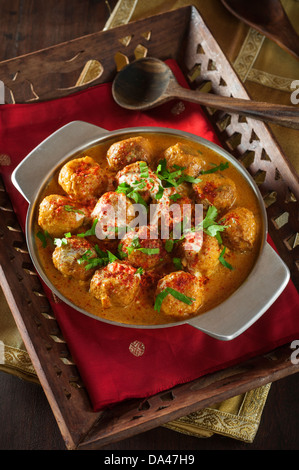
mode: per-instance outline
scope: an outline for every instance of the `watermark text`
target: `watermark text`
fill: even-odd
[[[291,84],[291,89],[294,90],[291,94],[291,103],[295,105],[299,103],[299,80],[293,80]]]
[[[5,89],[3,81],[0,80],[0,105],[5,103]]]

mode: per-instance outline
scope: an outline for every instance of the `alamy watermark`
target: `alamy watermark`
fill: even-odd
[[[292,364],[297,365],[299,364],[299,340],[293,340],[290,346],[290,348],[294,350],[291,354],[290,359],[292,363]]]
[[[0,364],[4,364],[5,363],[4,352],[4,345],[3,341],[0,340]]]
[[[5,104],[5,89],[3,81],[0,80],[0,105],[3,104]]]
[[[293,80],[291,84],[291,89],[294,90],[291,94],[291,103],[295,105],[299,103],[299,80]]]

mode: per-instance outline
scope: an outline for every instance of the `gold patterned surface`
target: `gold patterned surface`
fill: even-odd
[[[119,0],[106,25],[105,29],[191,4],[197,7],[209,28],[244,83],[251,97],[257,100],[285,104],[290,104],[290,93],[292,81],[299,79],[299,63],[292,57],[258,32],[239,21],[224,8],[219,0],[195,0],[191,2],[180,0]],[[168,423],[166,427],[175,431],[198,437],[209,437],[216,433],[250,443],[254,440],[271,385],[271,384],[259,388]],[[38,381],[37,377],[2,292],[0,298],[0,340],[5,344],[4,364],[0,364],[0,370],[16,375],[30,381]],[[299,173],[299,159],[297,147],[298,131],[271,126],[278,141],[295,168]],[[281,0],[295,27],[299,30],[299,2],[295,0]],[[79,78],[80,83],[88,81],[94,73],[101,73],[99,64],[92,63]]]
[[[211,437],[214,433],[240,440],[248,443],[252,443],[258,430],[262,414],[271,385],[267,385],[232,398],[218,404],[213,407],[205,408],[173,421],[164,426],[170,429],[188,435],[198,437]]]
[[[253,82],[278,90],[290,93],[292,91],[291,84],[298,76],[298,61],[294,58],[288,55],[275,44],[260,33],[250,27],[247,36],[233,65],[243,81],[247,80]],[[297,0],[281,0],[285,10],[292,22],[296,31],[299,33],[299,8]],[[272,59],[275,55],[275,60]]]
[[[5,345],[4,352],[4,364],[0,364],[0,369],[11,374],[35,383],[39,383],[35,370],[33,366],[30,358],[28,354],[24,349],[24,347],[21,349],[12,347],[8,345]]]

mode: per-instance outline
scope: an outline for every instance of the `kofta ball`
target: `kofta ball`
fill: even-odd
[[[125,232],[130,223],[135,217],[135,212],[133,204],[125,194],[112,191],[103,194],[98,201],[92,212],[91,216],[93,220],[97,219],[98,222],[97,227],[97,236],[102,239],[105,238],[112,239],[119,238],[123,232]]]
[[[84,208],[74,204],[74,202],[65,196],[54,194],[45,197],[39,205],[38,224],[45,232],[46,230],[51,237],[61,237],[67,232],[73,232],[80,228],[85,221],[85,215]]]
[[[110,146],[107,152],[107,159],[109,166],[111,170],[117,171],[128,165],[137,161],[144,161],[148,163],[151,162],[153,153],[151,144],[148,139],[141,136],[137,136],[120,141],[115,143]]]
[[[88,156],[71,160],[64,165],[59,172],[58,181],[63,190],[74,200],[84,204],[88,203],[89,201],[99,197],[104,191],[107,184],[107,178],[105,172],[97,162],[92,158]]]
[[[148,167],[146,163],[142,161],[137,162],[133,163],[126,166],[116,174],[116,181],[118,185],[124,185],[126,186],[135,192],[139,193],[142,198],[147,202],[157,194],[159,190],[161,185],[161,181],[153,171]],[[134,201],[138,204],[138,199]]]
[[[165,252],[162,240],[159,238],[155,238],[149,226],[142,226],[126,233],[120,242],[119,249],[123,259],[127,263],[135,267],[140,267],[147,271],[155,268],[161,264],[165,255]]]
[[[195,243],[190,245],[190,240],[188,238],[182,242],[180,249],[183,260],[183,265],[185,262],[187,270],[196,275],[199,273],[209,278],[216,269],[220,263],[219,258],[221,251],[221,247],[215,237],[209,235],[204,232],[198,232],[198,250]]]
[[[164,151],[162,155],[162,159],[166,158],[167,169],[170,171],[176,171],[178,166],[184,169],[184,174],[194,177],[197,177],[204,166],[205,162],[200,153],[195,149],[188,144],[179,142],[174,145],[169,147]]]
[[[121,263],[115,260],[114,262],[110,263],[105,267],[96,271],[93,276],[90,283],[90,292],[96,299],[100,301],[103,308],[108,308],[114,306],[121,307],[125,307],[129,305],[134,301],[138,294],[140,286],[140,276],[137,271],[137,269],[132,266]]]
[[[53,263],[57,270],[61,272],[64,276],[76,279],[76,280],[85,281],[91,277],[94,271],[94,268],[87,269],[91,259],[97,257],[97,254],[92,244],[83,238],[75,237],[64,238],[60,245],[56,247],[52,255]]]
[[[225,229],[222,233],[223,244],[229,248],[236,251],[244,252],[252,249],[256,238],[257,229],[255,217],[252,211],[244,207],[238,207],[233,209],[224,215],[220,221],[225,227]]]
[[[215,206],[219,213],[221,213],[230,209],[235,202],[237,197],[237,190],[234,181],[220,173],[213,173],[207,174],[200,175],[200,182],[193,184],[193,188],[195,195],[196,202],[203,204],[203,208],[206,209],[210,206]]]
[[[160,311],[166,315],[177,320],[182,319],[191,315],[195,314],[202,304],[204,295],[203,279],[197,277],[190,273],[183,271],[177,271],[166,275],[158,282],[156,290],[156,303],[157,305],[157,300],[161,294],[164,298],[160,306]],[[167,292],[169,288],[171,291],[165,296],[165,298],[162,293]],[[176,297],[180,294],[183,295],[182,299]]]

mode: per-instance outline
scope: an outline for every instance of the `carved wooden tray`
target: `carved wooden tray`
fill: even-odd
[[[239,365],[163,392],[145,400],[132,400],[99,413],[93,413],[88,396],[79,376],[32,265],[26,246],[25,238],[19,226],[3,184],[0,193],[0,240],[1,284],[16,322],[68,449],[96,449],[166,423],[179,417],[299,371],[299,365],[291,364],[289,344],[267,354]],[[147,55],[165,59],[173,58],[177,60],[192,88],[248,99],[247,92],[195,8],[189,6],[110,30],[90,35],[40,51],[0,63],[0,75],[6,86],[6,101],[19,103],[60,97],[90,86],[112,80],[118,68],[137,57]],[[223,146],[242,162],[259,186],[267,208],[270,234],[281,256],[289,267],[293,281],[299,290],[299,224],[298,217],[299,179],[265,124],[236,115],[232,115],[206,108],[207,116],[213,124]],[[96,79],[94,72],[90,81],[88,77],[91,67],[96,69]]]

